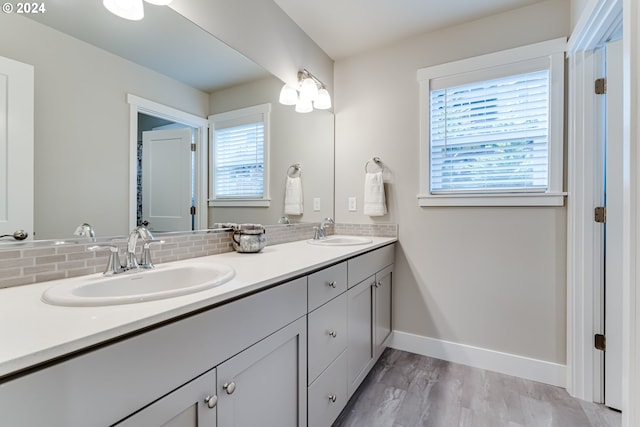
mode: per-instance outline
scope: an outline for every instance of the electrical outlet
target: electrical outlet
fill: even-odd
[[[348,200],[348,210],[353,212],[357,211],[357,198],[355,197],[349,197]]]
[[[317,197],[313,199],[313,210],[316,211],[320,211],[321,209],[321,207],[320,198],[317,198]]]

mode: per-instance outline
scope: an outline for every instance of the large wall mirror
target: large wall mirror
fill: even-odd
[[[277,101],[282,82],[251,61],[169,8],[145,5],[145,19],[135,22],[127,21],[110,14],[99,1],[73,0],[47,2],[47,13],[27,17],[14,14],[0,14],[0,56],[33,65],[35,70],[34,211],[35,239],[70,238],[80,223],[91,223],[98,237],[125,235],[130,229],[132,218],[141,217],[144,195],[132,197],[131,182],[137,172],[130,167],[134,161],[130,141],[134,132],[141,139],[143,129],[176,127],[176,122],[156,121],[143,114],[132,116],[128,96],[132,95],[204,120],[210,115],[263,103],[271,103],[270,188],[271,203],[269,207],[208,207],[207,177],[205,166],[196,177],[197,165],[188,170],[195,182],[194,198],[204,197],[204,212],[198,212],[199,220],[186,225],[187,229],[209,227],[215,223],[236,222],[274,224],[283,216],[285,183],[289,165],[301,164],[305,213],[289,218],[293,222],[314,222],[333,215],[334,191],[334,116],[326,110],[300,115]],[[209,161],[205,158],[200,162],[206,166]]]

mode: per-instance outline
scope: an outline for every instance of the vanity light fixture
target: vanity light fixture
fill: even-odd
[[[313,111],[313,109],[330,109],[332,105],[330,95],[325,86],[318,78],[305,69],[298,72],[298,87],[297,89],[287,84],[283,86],[280,93],[279,102],[284,105],[295,105],[295,112],[305,113]]]
[[[298,101],[298,95],[297,90],[293,87],[287,84],[285,84],[281,90],[279,100],[280,103],[284,105],[295,105]]]
[[[140,20],[144,17],[143,0],[103,0],[104,7],[112,13],[122,18],[129,20]],[[173,0],[144,0],[147,2],[156,5],[168,5]]]

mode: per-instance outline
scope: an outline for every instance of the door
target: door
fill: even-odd
[[[167,395],[116,425],[118,427],[137,427],[141,426],[158,427],[216,427],[216,416],[217,396],[215,396],[216,370],[213,369]]]
[[[607,86],[606,93],[605,190],[606,212],[605,235],[605,293],[604,328],[606,339],[604,387],[605,405],[617,409],[622,408],[622,268],[621,264],[624,237],[622,228],[623,186],[623,85],[622,58],[622,40],[606,44],[606,64]]]
[[[247,349],[218,366],[218,421],[220,426],[233,427],[277,426],[282,427],[304,427],[306,423],[306,369],[306,318],[303,317]]]
[[[34,67],[6,58],[0,57],[0,235],[12,235],[19,230],[25,230],[32,238],[34,231],[34,220],[33,216],[34,200],[34,171],[33,167],[34,159],[33,149],[34,141]]]
[[[180,231],[192,229],[193,184],[192,163],[192,128],[187,128],[147,131],[143,133],[142,164],[142,223],[148,222],[147,227],[152,231]]]

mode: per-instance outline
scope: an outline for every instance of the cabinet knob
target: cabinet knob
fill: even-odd
[[[223,389],[227,392],[226,393],[230,395],[233,394],[236,388],[236,386],[235,382],[229,382],[231,383],[226,383],[223,385]]]
[[[336,288],[336,281],[332,281],[328,283],[328,287],[329,286],[332,288]]]
[[[217,405],[218,398],[217,395],[213,395],[215,396],[209,396],[205,397],[204,401],[207,405],[211,409],[216,407]]]
[[[378,288],[382,286],[382,283],[380,282],[375,282],[375,287]]]
[[[337,399],[337,398],[335,394],[330,394],[329,393],[328,398],[331,403],[335,403]]]
[[[332,338],[336,338],[337,336],[337,332],[334,330],[329,330],[328,333],[328,335],[332,337]]]

